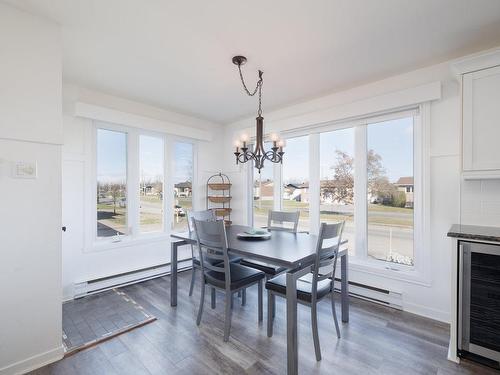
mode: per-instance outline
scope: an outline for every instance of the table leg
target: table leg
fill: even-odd
[[[341,256],[341,306],[342,310],[341,313],[342,317],[342,322],[349,322],[349,295],[348,272],[348,256],[347,252]]]
[[[178,260],[178,247],[187,243],[188,242],[182,241],[172,241],[171,244],[171,303],[170,303],[172,307],[177,306],[177,282]]]
[[[287,314],[287,375],[294,375],[298,374],[298,345],[297,322],[297,300],[296,279],[294,273],[286,273],[286,292]]]
[[[292,270],[286,273],[286,302],[287,314],[286,312],[287,320],[287,375],[294,375],[298,374],[298,336],[297,313],[297,292],[296,285],[297,279],[311,271],[311,266],[300,269]]]

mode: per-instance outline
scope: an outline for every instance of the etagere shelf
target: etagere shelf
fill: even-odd
[[[207,196],[206,203],[207,209],[212,209],[218,219],[223,219],[227,225],[231,225],[231,183],[228,176],[222,173],[210,176],[207,181]]]

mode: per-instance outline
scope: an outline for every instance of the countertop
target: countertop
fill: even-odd
[[[479,241],[485,241],[496,242],[500,243],[500,227],[492,227],[482,226],[468,225],[455,224],[454,223],[447,234],[448,237],[453,237],[463,239],[467,239]]]

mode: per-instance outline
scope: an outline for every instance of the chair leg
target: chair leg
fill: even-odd
[[[202,282],[201,291],[200,304],[197,319],[196,323],[199,327],[200,324],[203,311],[204,300],[205,296],[205,283],[204,281]]]
[[[276,313],[276,297],[273,293],[272,295],[272,317],[274,320]]]
[[[314,346],[316,358],[317,362],[321,360],[321,354],[319,338],[318,330],[317,317],[317,305],[318,304],[314,303],[311,306],[311,315],[312,329]]]
[[[231,307],[233,298],[233,294],[230,292],[226,292],[225,309],[225,316],[224,337],[224,342],[227,342],[229,339],[230,330],[231,326],[231,314],[232,312]]]
[[[261,279],[258,284],[258,321],[261,322],[263,321],[263,280]]]
[[[267,296],[268,303],[267,320],[267,335],[268,337],[272,337],[273,333],[273,325],[274,317],[273,319],[274,298],[273,300],[274,295],[268,289]]]
[[[241,306],[245,306],[246,304],[246,289],[243,289],[241,292]]]
[[[336,329],[337,335],[337,336],[339,339],[341,338],[339,325],[338,322],[335,306],[334,293],[332,293],[331,296],[332,312]]]
[[[211,290],[211,308],[214,309],[216,308],[216,292],[215,288],[212,287]]]
[[[196,269],[193,265],[192,269],[191,282],[189,292],[189,296],[192,296],[194,287],[196,273]]]

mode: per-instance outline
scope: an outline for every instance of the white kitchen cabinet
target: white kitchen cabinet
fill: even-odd
[[[471,73],[463,74],[463,171],[489,171],[496,170],[500,175],[500,66],[498,66]]]
[[[462,169],[464,179],[477,179],[500,178],[500,49],[485,54],[465,59],[456,64],[455,68],[460,75],[462,83]]]

